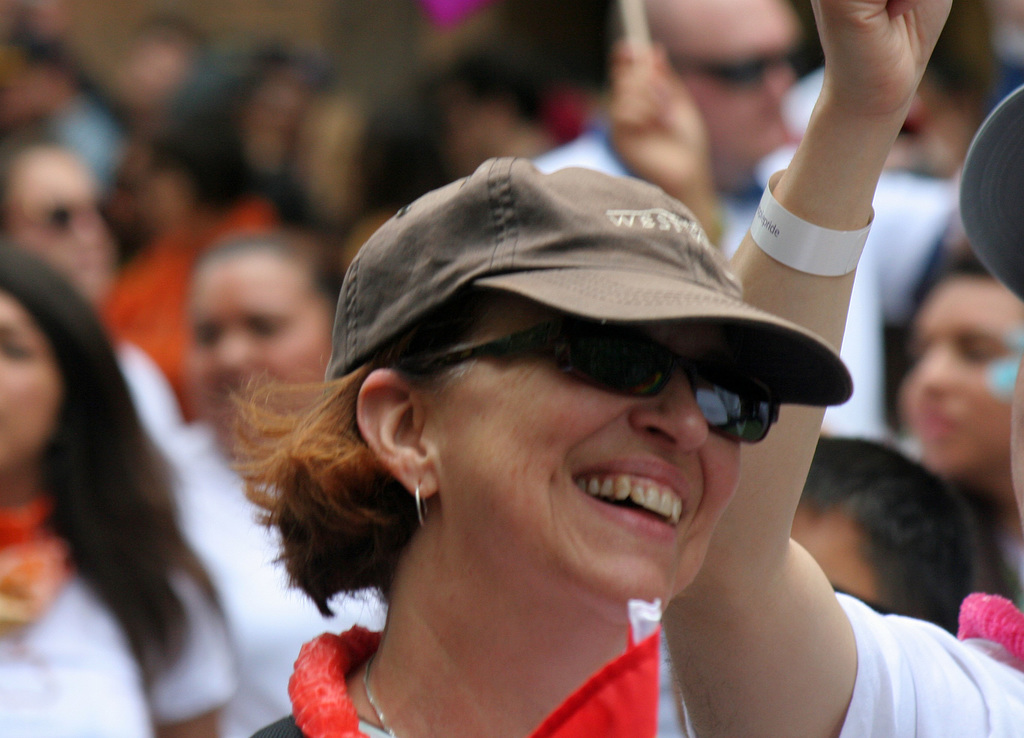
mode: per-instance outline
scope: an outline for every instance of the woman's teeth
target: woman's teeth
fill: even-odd
[[[678,523],[682,513],[682,502],[671,490],[659,486],[649,481],[637,481],[627,475],[582,477],[576,479],[576,484],[581,490],[594,497],[617,501],[628,500],[640,507],[661,516],[674,525]]]

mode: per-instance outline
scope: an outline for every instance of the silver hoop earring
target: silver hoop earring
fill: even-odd
[[[421,497],[419,484],[417,483],[414,494],[417,515],[420,527],[423,526],[426,515],[426,501]]]

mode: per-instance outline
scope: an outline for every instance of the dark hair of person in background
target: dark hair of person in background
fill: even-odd
[[[520,115],[531,119],[539,116],[542,111],[543,88],[548,76],[536,57],[522,49],[488,47],[471,50],[456,59],[449,68],[438,74],[429,84],[436,90],[454,84],[461,86],[476,99],[503,96],[514,102],[516,110]]]
[[[226,111],[204,111],[175,120],[155,135],[152,145],[151,167],[156,170],[180,171],[186,175],[200,202],[212,207],[226,210],[250,189],[251,175],[236,126]]]
[[[426,94],[412,92],[391,98],[370,111],[356,157],[354,180],[360,203],[358,214],[348,231],[340,249],[338,270],[343,272],[365,240],[385,221],[398,210],[427,192],[443,185],[452,179],[445,163],[441,147],[441,128],[438,111]]]
[[[284,223],[301,225],[310,222],[310,207],[301,172],[297,168],[302,126],[316,97],[330,88],[334,77],[333,70],[326,57],[293,49],[279,44],[269,44],[255,49],[245,58],[236,88],[232,93],[233,113],[241,134],[255,189],[273,202]]]
[[[925,296],[940,283],[946,279],[961,276],[979,277],[989,279],[995,279],[989,270],[982,264],[966,242],[953,246],[944,257],[937,261],[934,268],[920,289],[918,303],[922,302]]]
[[[178,527],[168,471],[140,424],[110,342],[91,306],[47,265],[19,249],[0,242],[0,290],[9,294],[30,314],[52,346],[65,388],[59,425],[45,461],[46,481],[55,503],[52,521],[55,532],[68,544],[76,571],[90,584],[121,625],[147,680],[174,661],[182,644],[185,609],[172,583],[172,575],[185,574],[198,583],[213,599],[213,588],[201,564],[186,544]]]
[[[426,96],[415,93],[396,97],[380,105],[370,114],[363,142],[360,168],[365,210],[370,211],[380,208],[398,208],[413,201],[421,195],[447,182],[451,179],[444,165],[440,150],[440,124],[438,113]]]
[[[102,92],[85,73],[64,40],[57,38],[44,37],[23,22],[16,20],[4,43],[8,64],[4,71],[9,74],[20,75],[31,69],[45,69],[66,79],[72,87],[99,98]],[[22,123],[31,123],[36,121],[18,121]]]
[[[873,604],[893,613],[926,619],[956,633],[960,603],[972,590],[976,549],[970,514],[964,503],[944,481],[901,453],[872,440],[822,436],[817,446],[800,503],[818,514],[836,510],[852,519],[864,533],[865,557],[875,572],[878,596]]]
[[[451,178],[468,175],[486,159],[502,156],[536,157],[559,145],[574,139],[582,132],[589,112],[581,88],[551,55],[521,41],[494,38],[489,44],[469,48],[447,65],[427,77],[424,85],[428,95],[437,107],[441,125],[441,147]]]

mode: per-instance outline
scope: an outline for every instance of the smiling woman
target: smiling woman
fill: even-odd
[[[351,706],[351,728],[372,735],[525,735],[569,708],[556,709],[606,663],[638,658],[629,643],[631,600],[668,601],[694,578],[738,479],[740,445],[765,437],[781,403],[827,404],[844,401],[851,391],[849,375],[831,348],[811,333],[743,303],[738,285],[687,209],[653,186],[577,168],[543,175],[525,160],[495,158],[469,177],[426,195],[398,213],[365,244],[346,275],[339,300],[328,380],[319,400],[297,418],[269,414],[254,402],[246,438],[250,492],[282,535],[283,559],[293,580],[326,612],[333,596],[373,586],[390,603],[387,624],[379,641],[362,630],[312,645],[300,659],[291,689],[295,720],[306,736],[322,735],[319,721],[336,701]],[[325,650],[347,665],[324,685],[334,700],[309,700],[305,686]],[[653,734],[655,679],[650,697],[625,711],[619,722]],[[649,653],[656,674],[657,639]]]
[[[850,378],[836,354],[876,183],[948,10],[948,0],[814,0],[826,58],[824,92],[791,164],[761,201],[782,217],[773,231],[758,221],[733,260],[746,294],[686,208],[649,184],[575,168],[542,175],[526,161],[499,159],[403,208],[367,241],[347,272],[338,303],[327,385],[299,417],[277,416],[254,403],[248,438],[250,490],[282,537],[284,561],[294,582],[325,610],[335,595],[368,586],[381,590],[390,605],[384,632],[324,636],[303,648],[290,686],[294,715],[260,732],[259,736],[550,737],[656,735],[658,638],[639,628],[636,600],[673,599],[664,623],[689,722],[700,736],[837,736],[850,710],[847,735],[908,736],[934,705],[912,690],[924,674],[906,675],[892,642],[908,632],[926,640],[934,630],[890,626],[858,604],[841,604],[822,573],[789,539],[793,513],[827,406],[850,396]],[[678,89],[655,84],[667,69],[639,51],[630,62],[651,83],[632,90],[645,113],[627,132],[663,167],[679,142],[656,101]],[[979,735],[978,725],[1020,725],[1015,704],[987,711],[974,694],[970,703],[942,698],[963,713],[956,735]],[[814,271],[816,250],[837,250],[849,273]],[[784,432],[763,435],[778,402],[820,406],[780,410]],[[964,670],[958,686],[987,669],[1003,669],[994,662]],[[939,652],[961,653],[946,641]]]

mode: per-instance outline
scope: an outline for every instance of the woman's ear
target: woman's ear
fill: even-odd
[[[357,403],[357,421],[360,432],[369,447],[389,472],[408,489],[423,485],[432,474],[432,457],[429,446],[423,437],[425,407],[419,391],[398,372],[392,369],[376,369],[368,375],[360,388]]]

